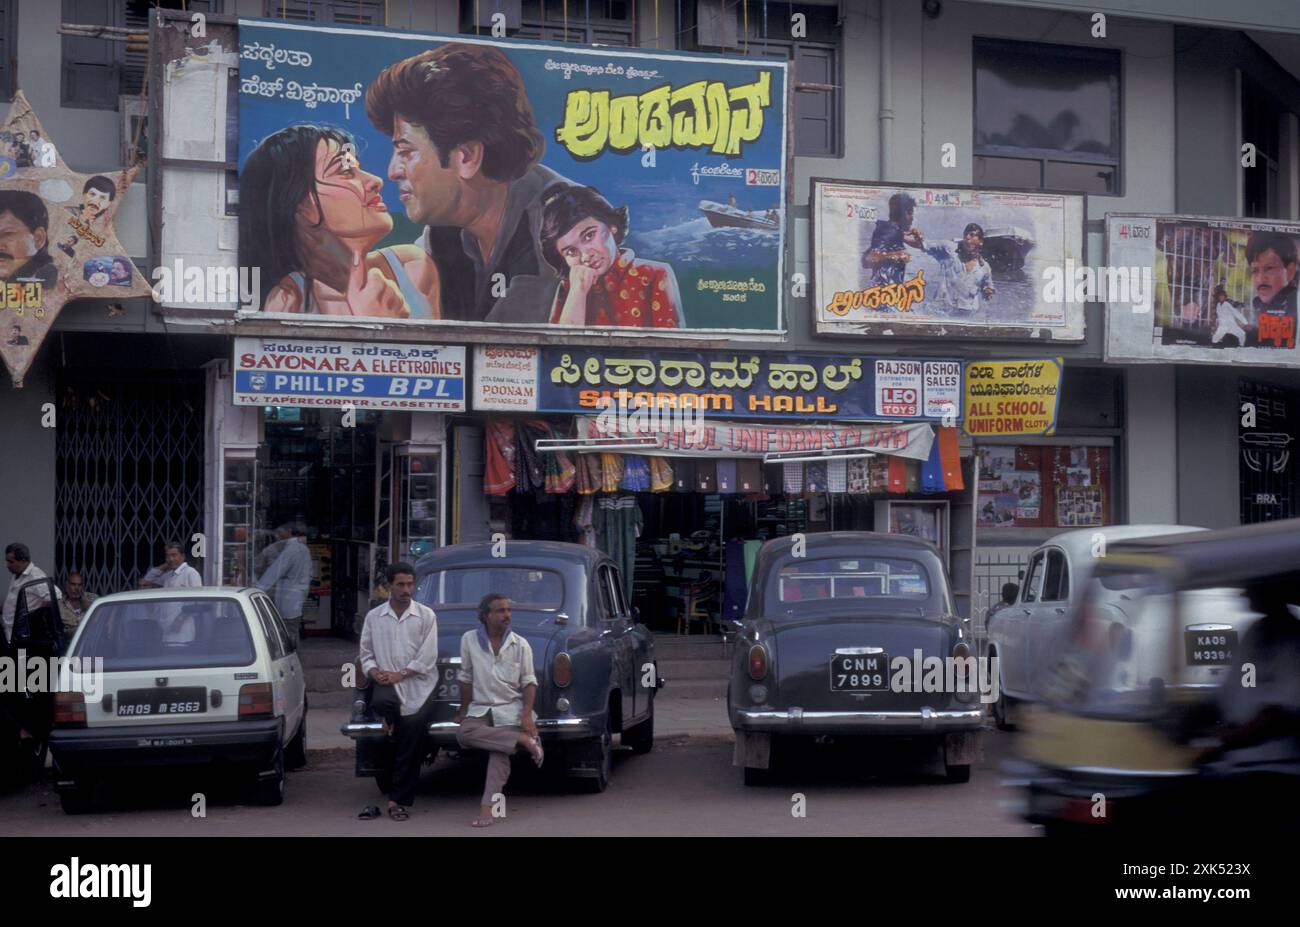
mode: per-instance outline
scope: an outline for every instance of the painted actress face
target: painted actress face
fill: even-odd
[[[343,241],[360,239],[364,242],[378,241],[391,232],[394,223],[381,195],[382,183],[380,178],[361,169],[353,147],[330,139],[322,139],[317,146],[315,161],[315,186],[320,206],[319,214],[311,197],[305,199],[301,208],[308,221],[315,225],[322,217],[325,228]]]
[[[570,268],[583,264],[602,275],[615,263],[618,252],[616,238],[617,228],[589,216],[578,222],[566,233],[556,240],[555,248]]]

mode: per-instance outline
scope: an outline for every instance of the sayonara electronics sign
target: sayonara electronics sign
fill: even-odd
[[[965,432],[975,437],[1051,435],[1055,430],[1059,405],[1063,360],[1059,358],[1005,361],[968,361],[965,370]]]
[[[465,410],[465,348],[460,346],[403,345],[384,343],[293,341],[275,339],[235,338],[233,400],[236,405],[277,406],[456,412]]]
[[[961,361],[952,359],[874,358],[857,356],[706,351],[695,352],[565,347],[476,347],[473,408],[480,410],[558,413],[594,412],[604,409],[696,410],[709,416],[740,419],[771,418],[846,420],[956,420],[961,414]]]
[[[1300,224],[1254,219],[1108,214],[1106,218],[1106,267],[1129,278],[1150,280],[1154,298],[1112,299],[1107,306],[1106,360],[1300,366],[1300,347],[1297,342],[1297,284],[1300,279]]]
[[[275,316],[320,314],[392,321],[770,332],[782,329],[787,66],[784,62],[452,36],[240,20],[240,264],[260,267],[260,312]]]
[[[1039,338],[1054,341],[1084,340],[1083,304],[1052,299],[1044,287],[1045,271],[1084,261],[1084,196],[966,188],[889,185],[814,178],[812,184],[814,287],[814,321],[817,333],[912,337]]]

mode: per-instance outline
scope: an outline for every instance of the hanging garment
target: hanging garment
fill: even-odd
[[[625,596],[629,603],[632,597],[633,579],[636,551],[636,540],[640,534],[643,523],[641,512],[635,496],[630,494],[597,497],[593,519],[598,547],[610,556],[620,570]]]
[[[818,461],[806,463],[804,476],[805,484],[805,491],[812,493],[826,492],[826,479],[827,469],[826,462]]]
[[[596,548],[596,534],[594,526],[594,505],[595,499],[594,495],[582,495],[573,518],[573,523],[582,544],[591,548]]]
[[[716,491],[717,477],[717,462],[712,459],[696,461],[695,473],[696,491],[703,493],[711,493]]]
[[[940,493],[946,491],[945,488],[940,457],[940,448],[937,437],[932,443],[929,457],[920,465],[920,490],[925,493]]]
[[[518,449],[516,460],[516,492],[544,491],[545,487],[545,471],[542,455],[535,450],[535,439],[550,437],[550,428],[544,421],[532,420],[518,423],[516,430]]]
[[[623,474],[624,464],[623,455],[616,453],[600,453],[599,458],[601,471],[600,484],[601,491],[607,493],[614,493],[618,491]]]
[[[770,494],[783,492],[785,471],[783,464],[762,464],[761,468],[763,487],[763,491]]]
[[[889,462],[892,458],[886,455],[879,455],[868,460],[868,470],[869,492],[873,494],[882,494],[890,491],[889,484]]]
[[[624,466],[623,475],[619,485],[620,489],[633,492],[644,491],[649,491],[651,487],[651,479],[650,466],[645,456],[628,454],[624,456]]]
[[[910,493],[920,493],[920,468],[921,462],[913,459],[905,459],[905,483],[906,491]]]
[[[695,478],[695,460],[688,458],[679,458],[674,461],[673,466],[676,490],[680,492],[694,492],[696,487]]]
[[[484,483],[484,494],[489,495],[504,495],[516,486],[514,462],[516,454],[515,430],[513,423],[506,421],[489,421],[485,431],[484,440],[486,453]]]
[[[737,467],[737,480],[739,492],[749,494],[763,492],[765,488],[763,483],[761,462],[756,459],[747,458],[738,460]]]
[[[650,458],[650,468],[651,490],[655,492],[663,492],[673,489],[675,484],[673,468],[668,458],[655,456]]]
[[[959,446],[959,436],[956,427],[939,427],[938,432],[938,440],[943,479],[945,485],[949,491],[959,491],[964,490],[964,481],[961,464]]]
[[[907,481],[906,466],[903,458],[889,454],[888,459],[888,492],[893,493],[903,493],[907,491]]]
[[[575,487],[576,469],[571,459],[563,452],[549,452],[544,455],[545,463],[545,492],[556,494],[567,494]]]
[[[847,460],[843,459],[827,460],[827,491],[834,493],[843,493],[847,491]]]
[[[589,454],[580,454],[577,459],[575,485],[578,494],[587,495],[594,494],[600,490],[602,470],[599,454],[591,453]]]
[[[733,459],[717,460],[717,492],[730,494],[736,492],[737,484],[737,462]]]
[[[743,621],[747,595],[745,544],[740,540],[734,539],[726,543],[724,559],[724,578],[723,589],[722,620]]]
[[[870,488],[869,477],[869,465],[872,458],[855,458],[847,461],[847,492],[861,494],[868,493]]]
[[[785,492],[789,494],[797,494],[803,492],[804,470],[802,462],[794,461],[783,463],[784,472],[783,487]]]

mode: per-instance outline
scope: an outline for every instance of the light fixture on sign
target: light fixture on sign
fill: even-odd
[[[642,437],[638,438],[618,437],[574,439],[536,439],[534,448],[538,453],[571,451],[576,452],[596,452],[643,451],[661,449],[663,445],[658,437]]]
[[[868,458],[876,456],[876,452],[847,450],[833,450],[810,451],[771,452],[764,455],[763,463],[804,462],[817,462],[829,460],[842,460]]]

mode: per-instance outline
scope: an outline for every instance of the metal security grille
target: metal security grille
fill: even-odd
[[[202,572],[202,560],[189,555],[192,535],[202,530],[204,509],[203,448],[203,386],[200,376],[162,374],[146,378],[95,370],[93,374],[67,371],[60,374],[56,474],[56,569],[60,582],[71,569],[83,573],[88,591],[103,594],[134,588],[145,571],[162,560],[162,543],[177,539],[186,545],[188,562]]]
[[[1241,523],[1248,524],[1295,517],[1297,470],[1293,455],[1297,438],[1300,433],[1300,398],[1295,393],[1278,387],[1242,379],[1239,383],[1239,398],[1242,409],[1249,403],[1256,413],[1253,427],[1247,427],[1245,413],[1239,428]]]

